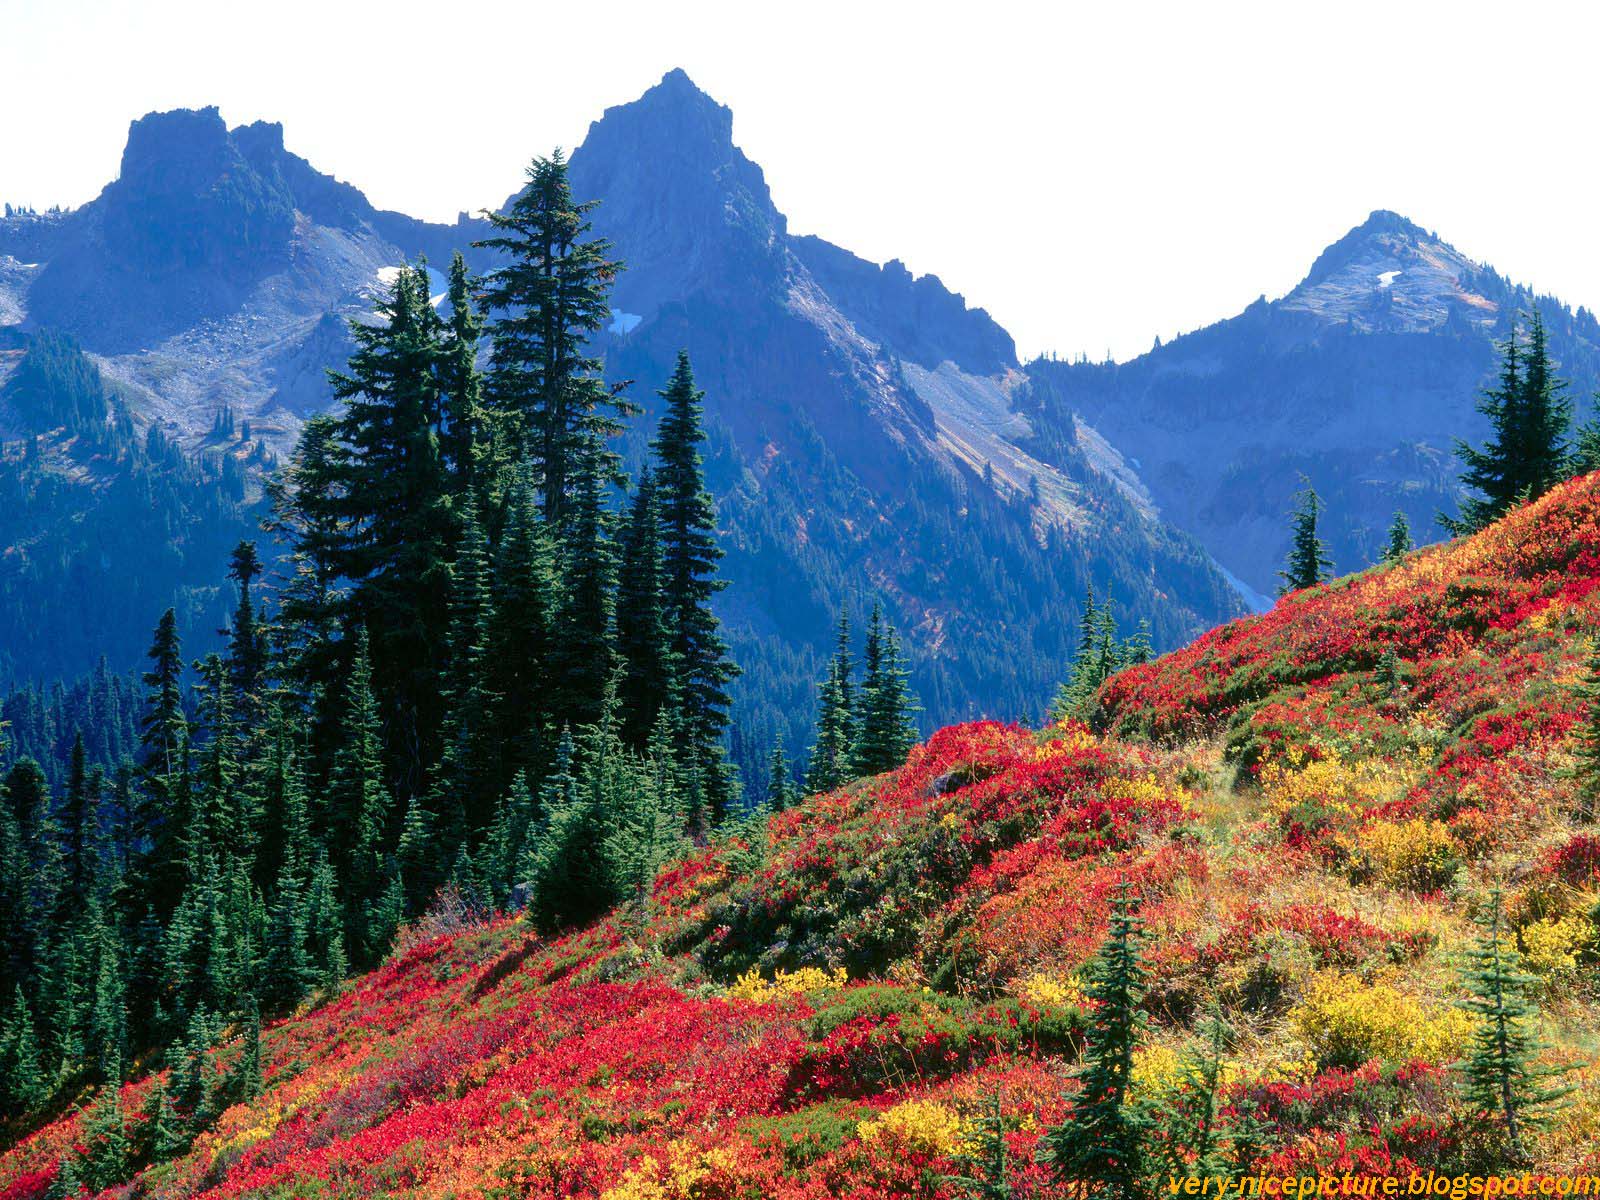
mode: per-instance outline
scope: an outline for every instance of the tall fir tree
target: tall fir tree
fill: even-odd
[[[775,813],[783,812],[794,804],[797,799],[795,786],[783,747],[781,743],[774,746],[769,759],[768,778],[765,801],[770,812]]]
[[[328,843],[335,853],[346,903],[345,946],[358,963],[374,963],[385,948],[368,941],[367,911],[383,884],[383,852],[391,833],[394,807],[391,792],[384,781],[379,716],[372,691],[369,642],[363,629],[355,634],[356,647],[345,691],[343,730],[327,785]]]
[[[489,628],[493,598],[488,545],[479,517],[477,503],[470,491],[460,497],[459,532],[451,576],[450,662],[445,681],[446,714],[442,756],[437,773],[440,799],[433,810],[461,820],[455,836],[462,839],[487,827],[499,792],[500,774],[493,725],[493,702],[488,690]]]
[[[909,674],[902,662],[898,636],[882,615],[881,605],[875,604],[869,621],[863,655],[863,674],[858,705],[858,716],[851,754],[851,772],[858,776],[881,774],[901,766],[917,740],[912,715],[916,708],[907,683]]]
[[[1403,509],[1397,509],[1386,537],[1386,542],[1381,561],[1391,563],[1401,561],[1414,547],[1408,519]]]
[[[1285,566],[1278,574],[1283,581],[1279,595],[1317,586],[1331,578],[1332,562],[1325,543],[1319,536],[1318,527],[1323,508],[1321,500],[1308,481],[1303,481],[1291,519],[1291,545]]]
[[[1041,1158],[1058,1181],[1077,1184],[1103,1195],[1122,1198],[1138,1196],[1143,1169],[1141,1150],[1145,1124],[1144,1115],[1130,1102],[1129,1091],[1134,1053],[1145,1023],[1140,1006],[1145,993],[1147,972],[1141,948],[1145,935],[1131,883],[1124,881],[1118,887],[1106,940],[1088,969],[1086,990],[1093,1009],[1085,1048],[1077,1073],[1080,1088],[1064,1121],[1046,1134],[1041,1144]]]
[[[1538,982],[1523,971],[1513,931],[1505,919],[1502,893],[1496,888],[1484,913],[1478,918],[1480,936],[1463,960],[1462,979],[1465,995],[1460,1005],[1477,1019],[1465,1055],[1460,1064],[1470,1102],[1495,1125],[1503,1137],[1509,1158],[1520,1164],[1528,1161],[1524,1137],[1530,1127],[1538,1127],[1552,1106],[1573,1089],[1548,1082],[1557,1073],[1539,1062],[1542,1046],[1532,1026],[1539,1013],[1528,996]]]
[[[527,185],[504,212],[487,214],[496,234],[476,245],[499,253],[497,268],[484,280],[483,299],[488,311],[493,363],[486,383],[493,405],[513,422],[514,445],[533,465],[547,523],[562,534],[572,518],[567,505],[587,474],[596,472],[609,479],[615,472],[615,458],[602,448],[631,409],[618,388],[607,387],[590,343],[612,321],[609,294],[621,264],[610,259],[610,242],[588,236],[593,202],[578,203],[572,195],[566,160],[559,150],[529,166]]]
[[[549,750],[544,746],[555,708],[550,684],[556,603],[556,567],[553,547],[540,512],[530,472],[518,471],[509,490],[506,518],[494,565],[492,602],[488,630],[488,694],[493,706],[494,737],[500,748],[501,776],[497,782],[502,791],[512,779],[526,772],[542,773]]]
[[[471,494],[480,506],[491,507],[498,498],[501,462],[498,440],[504,434],[494,427],[483,393],[483,378],[477,364],[484,323],[472,293],[472,284],[463,255],[458,252],[452,257],[448,289],[449,315],[445,351],[441,368],[445,415],[443,445],[445,462],[458,493]]]
[[[643,750],[661,714],[676,708],[678,676],[671,625],[667,612],[662,549],[662,519],[655,481],[647,466],[641,473],[630,507],[621,548],[615,617],[617,653],[622,674],[619,684],[621,735],[626,745]]]
[[[550,659],[555,704],[565,721],[582,727],[599,723],[604,694],[616,664],[613,622],[617,561],[610,516],[605,507],[601,480],[592,473],[582,474],[570,506],[570,528],[561,550],[561,579]]]
[[[1517,504],[1539,497],[1567,476],[1572,466],[1567,444],[1572,412],[1566,383],[1554,374],[1541,313],[1533,308],[1526,351],[1519,344],[1516,325],[1501,347],[1502,363],[1497,385],[1481,394],[1477,408],[1490,425],[1490,434],[1481,448],[1458,439],[1455,450],[1463,465],[1461,483],[1476,493],[1461,502],[1459,518],[1441,518],[1441,523],[1454,534],[1472,533],[1501,518]]]
[[[263,569],[254,541],[241,540],[231,553],[228,574],[238,587],[238,599],[229,631],[228,665],[231,685],[242,711],[248,719],[258,716],[268,652],[266,631],[258,617],[251,586],[262,575]]]
[[[805,778],[805,789],[808,794],[818,794],[841,786],[850,779],[850,750],[854,743],[856,717],[848,616],[842,610],[835,638],[835,651],[818,691],[818,714],[815,739],[810,751]]]
[[[1578,687],[1577,696],[1582,706],[1582,713],[1575,734],[1575,759],[1572,771],[1578,794],[1578,817],[1586,823],[1593,823],[1600,814],[1600,643],[1590,649],[1583,678]]]
[[[451,484],[439,440],[443,401],[439,365],[444,356],[442,323],[429,302],[426,272],[420,267],[400,269],[391,293],[377,301],[375,321],[352,320],[350,329],[357,346],[345,372],[332,374],[334,396],[346,405],[339,427],[336,495],[344,533],[334,561],[340,574],[353,582],[354,619],[366,626],[371,636],[374,689],[380,700],[395,781],[409,789],[421,786],[427,767],[437,755],[442,710],[439,665],[448,661],[449,567],[455,532],[449,502]]]
[[[659,394],[666,406],[652,446],[658,459],[666,619],[670,630],[684,745],[678,747],[700,778],[712,821],[719,821],[728,813],[733,797],[733,776],[726,763],[722,740],[728,726],[729,684],[737,675],[712,606],[713,597],[728,584],[716,574],[723,552],[716,538],[716,506],[706,487],[700,445],[706,440],[702,424],[702,392],[696,388],[688,354],[680,351],[671,381]]]

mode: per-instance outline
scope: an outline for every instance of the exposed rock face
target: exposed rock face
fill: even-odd
[[[1164,344],[1126,365],[1035,363],[1028,370],[1061,407],[1082,415],[1131,461],[1167,517],[1199,538],[1222,564],[1253,588],[1271,594],[1288,545],[1287,509],[1304,473],[1329,505],[1327,529],[1338,569],[1356,570],[1374,559],[1396,507],[1405,509],[1420,540],[1437,536],[1436,515],[1456,512],[1459,466],[1452,452],[1454,438],[1480,439],[1486,431],[1475,409],[1477,393],[1497,367],[1496,345],[1536,298],[1395,213],[1380,211],[1324,251],[1301,284],[1279,301],[1259,301],[1233,318]],[[1600,328],[1591,314],[1539,297],[1555,355],[1581,406],[1600,381]]]
[[[851,592],[883,595],[916,649],[917,681],[934,719],[970,713],[1036,711],[1060,677],[1084,587],[1113,588],[1125,619],[1148,617],[1167,642],[1240,605],[1237,595],[1198,549],[1164,525],[1126,467],[1114,478],[1115,451],[1096,442],[1105,475],[1077,448],[1050,449],[1010,400],[1023,379],[1010,335],[931,276],[916,277],[899,262],[881,268],[814,237],[794,238],[771,200],[762,172],[733,144],[731,113],[674,71],[637,101],[609,109],[571,159],[574,192],[603,199],[592,220],[628,266],[614,294],[621,320],[605,344],[614,373],[641,381],[635,398],[651,403],[680,346],[692,352],[712,425],[725,435],[710,463],[731,547],[727,612],[742,631],[746,659],[775,661],[800,644],[823,645],[837,605]],[[808,712],[810,696],[796,695],[793,709]]]

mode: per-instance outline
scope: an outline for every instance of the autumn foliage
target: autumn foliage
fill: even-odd
[[[1538,976],[1549,1042],[1584,1085],[1535,1139],[1541,1165],[1572,1170],[1600,1167],[1600,1066],[1592,1061],[1600,935],[1600,836],[1576,817],[1573,732],[1582,714],[1577,688],[1600,614],[1600,478],[1577,479],[1473,538],[1418,551],[1397,564],[1286,596],[1273,611],[1214,630],[1187,648],[1109,679],[1094,719],[1037,732],[985,721],[941,730],[899,771],[811,799],[757,827],[697,849],[660,873],[649,899],[561,937],[537,938],[517,916],[407,944],[379,969],[265,1029],[263,1095],[229,1110],[178,1159],[145,1166],[125,1194],[154,1197],[601,1197],[605,1200],[959,1196],[950,1178],[997,1094],[1016,1196],[1068,1195],[1034,1159],[1040,1138],[1070,1107],[1087,1018],[1082,978],[1124,879],[1144,898],[1150,1030],[1134,1064],[1134,1094],[1181,1108],[1199,1017],[1216,1001],[1238,1031],[1219,1073],[1220,1110],[1249,1169],[1371,1174],[1482,1169],[1485,1140],[1450,1067],[1470,1033],[1455,962],[1491,886],[1499,885],[1527,967]],[[87,1126],[77,1109],[25,1134],[0,1159],[0,1200],[43,1197]],[[147,1140],[149,1072],[123,1090],[134,1155]]]

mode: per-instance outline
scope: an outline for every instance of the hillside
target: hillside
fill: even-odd
[[[514,915],[479,923],[446,912],[410,931],[384,967],[268,1026],[262,1037],[263,1094],[224,1111],[177,1160],[145,1169],[131,1194],[146,1196],[584,1196],[662,1198],[955,1195],[938,1180],[997,1094],[1022,1196],[1050,1196],[1030,1153],[1072,1095],[1068,1076],[1086,1027],[1081,972],[1102,938],[1115,885],[1132,880],[1149,930],[1150,1029],[1135,1059],[1137,1092],[1182,1097],[1181,1055],[1214,996],[1238,1033],[1223,1072],[1221,1127],[1236,1169],[1367,1174],[1505,1167],[1462,1103],[1449,1065],[1470,1033],[1455,965],[1493,886],[1500,886],[1541,1006],[1548,1061],[1573,1066],[1580,1088],[1531,1143],[1537,1170],[1600,1169],[1600,1067],[1593,965],[1600,954],[1600,838],[1579,823],[1572,761],[1580,679],[1600,604],[1600,475],[1576,479],[1482,533],[1290,598],[1107,683],[1095,730],[1074,723],[1038,732],[984,722],[941,730],[901,770],[822,797],[697,851],[659,876],[648,899],[568,936],[540,940]],[[0,1156],[0,1198],[42,1197],[83,1119],[67,1113]],[[150,1139],[147,1078],[126,1086],[121,1103],[136,1156]],[[209,1069],[224,1072],[243,1052],[235,1029]]]
[[[1593,314],[1520,286],[1397,213],[1380,210],[1325,249],[1294,289],[1274,301],[1263,297],[1236,316],[1172,340],[1125,364],[1031,363],[1032,404],[1055,414],[1075,413],[1099,430],[1133,464],[1167,519],[1197,538],[1232,573],[1257,591],[1273,596],[1287,543],[1286,512],[1304,474],[1328,503],[1327,535],[1339,570],[1356,570],[1375,559],[1394,510],[1404,509],[1419,536],[1438,536],[1437,514],[1454,515],[1460,497],[1453,439],[1479,440],[1486,429],[1474,403],[1497,363],[1496,346],[1535,305],[1545,320],[1553,356],[1584,419],[1600,381],[1600,328]]]

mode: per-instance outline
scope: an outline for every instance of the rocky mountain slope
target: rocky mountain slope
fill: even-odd
[[[1600,602],[1600,475],[1575,480],[1481,534],[1292,597],[1107,683],[1094,729],[1073,722],[1037,733],[989,722],[941,730],[899,771],[829,794],[700,849],[659,875],[648,902],[618,910],[594,926],[545,941],[513,915],[479,923],[448,907],[407,934],[389,963],[265,1029],[263,1094],[225,1110],[173,1161],[147,1166],[149,1076],[122,1090],[135,1184],[106,1194],[158,1197],[597,1196],[606,1200],[954,1196],[959,1157],[998,1103],[1016,1196],[1059,1196],[1032,1155],[1074,1096],[1071,1068],[1090,1029],[1083,977],[1121,880],[1142,896],[1150,1025],[1134,1057],[1134,1096],[1170,1114],[1196,1099],[1188,1062],[1213,997],[1234,1029],[1221,1066],[1214,1146],[1232,1174],[1454,1175],[1509,1167],[1451,1070],[1474,1026],[1461,1008],[1460,956],[1497,885],[1528,972],[1547,1065],[1568,1067],[1577,1090],[1528,1146],[1538,1172],[1600,1171],[1600,1066],[1594,1043],[1600,939],[1600,845],[1571,775],[1580,680]],[[0,1198],[30,1200],[47,1193],[62,1157],[94,1150],[81,1114],[67,1112],[0,1155]],[[1149,1134],[1151,1162],[1182,1171],[1186,1162],[1181,1118]],[[230,1031],[216,1052],[219,1079],[240,1058],[244,1031]]]
[[[679,347],[688,347],[707,395],[711,480],[720,497],[729,553],[724,606],[746,674],[740,688],[738,752],[754,761],[776,737],[804,748],[815,656],[842,604],[860,614],[881,595],[907,639],[930,721],[980,713],[1037,713],[1065,668],[1071,615],[1089,583],[1115,596],[1125,622],[1146,618],[1167,645],[1238,609],[1237,596],[1199,547],[1164,523],[1113,452],[1046,436],[1009,403],[1023,379],[1009,335],[931,277],[869,263],[815,238],[791,237],[757,167],[733,144],[731,114],[675,71],[637,101],[609,110],[571,157],[575,193],[601,201],[594,220],[629,266],[615,290],[616,321],[603,346],[611,376],[636,379],[633,395],[650,407]],[[303,416],[329,403],[322,373],[349,350],[343,322],[364,310],[394,265],[423,253],[435,264],[482,233],[478,221],[436,227],[372,209],[359,194],[286,151],[277,125],[228,129],[214,110],[153,115],[134,123],[119,179],[81,211],[0,223],[0,305],[13,340],[48,327],[76,334],[141,427],[154,423],[193,450],[209,439],[218,411],[231,412],[230,456],[284,452]],[[635,427],[628,452],[641,455],[653,413]],[[106,646],[124,662],[138,647]]]
[[[1374,560],[1395,508],[1404,508],[1420,539],[1439,536],[1436,515],[1456,513],[1459,464],[1452,455],[1453,438],[1481,439],[1485,431],[1474,400],[1498,364],[1494,346],[1535,303],[1546,321],[1558,366],[1585,411],[1600,381],[1600,325],[1589,310],[1575,310],[1513,284],[1397,214],[1380,210],[1323,252],[1299,286],[1277,301],[1262,299],[1237,316],[1176,339],[1126,364],[1097,365],[1038,362],[1028,368],[1037,388],[1032,402],[1088,420],[1133,462],[1166,517],[1195,536],[1245,585],[1271,595],[1287,544],[1286,512],[1303,473],[1328,503],[1333,555],[1340,569],[1355,569]]]

